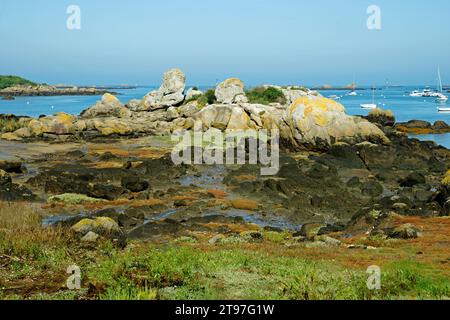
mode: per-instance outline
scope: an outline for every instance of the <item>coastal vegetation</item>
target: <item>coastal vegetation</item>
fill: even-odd
[[[31,120],[30,118],[19,118],[15,116],[11,115],[0,115],[0,133],[14,132],[15,131],[21,128],[26,127]]]
[[[215,96],[215,91],[212,89],[208,89],[204,94],[199,97],[198,98],[197,100],[200,107],[203,107],[209,104],[213,104],[217,102],[217,100]]]
[[[4,76],[0,75],[0,90],[10,87],[18,85],[20,85],[37,86],[38,84],[29,80],[17,76],[7,75],[9,76]]]
[[[448,298],[450,294],[450,279],[443,274],[442,266],[426,260],[415,261],[414,254],[427,246],[428,242],[409,244],[405,241],[384,242],[385,249],[370,252],[357,249],[352,250],[340,248],[309,248],[295,242],[289,234],[262,230],[262,239],[258,241],[245,241],[213,244],[200,237],[190,241],[175,238],[167,245],[160,247],[137,241],[131,242],[125,250],[119,248],[111,242],[104,242],[97,246],[88,245],[80,246],[74,237],[58,228],[43,228],[40,222],[45,213],[39,205],[0,203],[0,298],[5,299],[178,299],[297,299],[302,300],[325,299],[405,299],[412,298],[435,299]],[[370,262],[379,264],[383,270],[381,290],[369,290],[366,285],[367,277],[365,266]],[[67,267],[74,264],[78,265],[82,272],[82,290],[70,290],[65,287],[66,279],[70,276],[66,272]],[[427,228],[431,227],[431,223],[424,222]],[[449,222],[441,218],[442,223]]]
[[[249,101],[249,103],[269,105],[269,104],[274,103],[286,104],[286,98],[281,90],[273,87],[267,87],[269,88],[262,87],[258,87],[246,92],[246,95]]]

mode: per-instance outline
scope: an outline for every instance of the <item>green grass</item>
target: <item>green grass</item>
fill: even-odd
[[[109,300],[162,299],[288,299],[301,300],[324,299],[448,299],[450,295],[450,277],[442,271],[441,266],[413,260],[415,258],[389,259],[382,264],[381,290],[369,290],[365,284],[369,275],[365,273],[366,263],[356,263],[359,258],[373,260],[386,259],[386,251],[340,251],[348,257],[344,261],[355,261],[348,268],[330,256],[330,250],[317,248],[313,256],[311,251],[301,246],[286,247],[285,242],[291,234],[263,231],[264,240],[256,243],[244,241],[230,241],[214,245],[204,241],[195,242],[185,237],[174,239],[171,244],[159,246],[137,241],[131,243],[123,250],[108,241],[92,246],[84,246],[66,230],[54,228],[42,228],[41,221],[43,212],[39,205],[0,203],[0,299],[105,299]],[[67,267],[74,264],[78,265],[82,273],[82,291],[73,292],[63,287],[67,278]],[[94,295],[88,295],[88,288],[94,285]]]
[[[33,82],[23,78],[16,76],[1,76],[0,74],[0,90],[3,89],[17,85],[27,85],[36,86],[37,84]]]
[[[125,298],[136,299],[141,295],[169,299],[292,299],[299,300],[322,299],[387,299],[410,298],[436,299],[450,296],[449,279],[428,275],[413,267],[409,261],[390,266],[382,274],[382,290],[367,290],[366,283],[368,275],[363,271],[351,270],[336,266],[330,262],[317,262],[290,257],[270,256],[237,247],[231,248],[225,246],[219,250],[205,252],[193,247],[171,247],[163,249],[148,247],[137,251],[115,252],[97,266],[88,270],[89,278],[104,285],[108,288],[101,298]]]
[[[213,104],[217,102],[217,100],[215,96],[215,90],[211,89],[202,94],[194,96],[189,99],[186,99],[183,103],[184,105],[189,103],[193,101],[197,101],[198,105],[199,108],[203,108],[207,105]]]
[[[259,104],[269,105],[271,103],[275,103],[286,104],[286,98],[281,90],[272,87],[266,88],[258,87],[246,92],[246,95],[250,103]]]

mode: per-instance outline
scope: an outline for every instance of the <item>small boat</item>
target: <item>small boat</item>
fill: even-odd
[[[372,98],[372,103],[370,104],[362,104],[360,105],[362,109],[376,109],[377,107],[377,105],[375,103],[375,87],[372,88],[373,93]]]
[[[444,102],[448,101],[448,97],[443,94],[439,94],[437,97],[436,101],[441,103]]]
[[[450,113],[450,107],[438,107],[438,112],[443,113]]]
[[[448,99],[448,97],[443,94],[443,89],[441,76],[440,72],[440,68],[438,66],[438,92],[436,96],[437,97],[436,101],[439,103],[442,103],[447,101]]]
[[[409,96],[414,97],[423,97],[423,92],[419,92],[418,90],[416,90],[412,91],[409,95]]]
[[[332,95],[328,97],[330,98],[328,99],[339,100],[342,98],[336,95]]]
[[[351,90],[351,92],[346,95],[348,96],[357,96],[357,92],[353,90],[352,92]]]
[[[360,105],[362,109],[376,109],[377,107],[377,105],[375,104],[362,104]]]

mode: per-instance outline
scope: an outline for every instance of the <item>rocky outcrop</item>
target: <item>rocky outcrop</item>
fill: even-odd
[[[394,115],[392,111],[390,110],[384,110],[377,108],[377,109],[370,111],[367,117],[367,118],[370,122],[378,124],[382,126],[390,126],[390,127],[394,126],[396,120]]]
[[[117,98],[111,94],[108,93],[103,95],[102,99],[93,106],[82,112],[80,116],[84,118],[107,117],[116,117],[118,118],[129,117],[131,114],[130,110],[124,107]]]
[[[186,78],[184,73],[178,69],[171,69],[164,74],[163,78],[163,82],[160,88],[147,94],[143,99],[138,109],[140,111],[149,111],[166,108],[179,105],[180,103],[184,101],[185,82]]]
[[[249,102],[247,98],[244,91],[244,86],[243,82],[239,79],[235,78],[229,78],[221,83],[216,87],[215,94],[218,103],[225,104],[231,104],[244,103]]]
[[[75,116],[64,113],[59,113],[53,116],[48,116],[37,119],[31,120],[28,126],[30,131],[33,136],[41,136],[45,134],[65,135],[74,133],[75,127],[74,129],[73,123],[75,119]]]
[[[283,140],[296,149],[306,148],[319,149],[326,149],[337,142],[344,142],[352,144],[367,141],[378,143],[388,143],[389,139],[385,135],[378,127],[364,119],[347,115],[343,106],[333,100],[316,96],[305,96],[298,99],[286,110],[280,123],[281,135]]]
[[[59,88],[54,86],[45,85],[31,86],[22,85],[18,85],[0,90],[0,96],[10,97],[21,96],[58,96],[81,95],[102,95],[106,93],[115,94],[114,92],[110,92],[106,90],[94,88],[76,87]]]
[[[437,121],[433,124],[426,121],[418,120],[412,120],[405,123],[399,123],[395,125],[396,130],[407,133],[414,134],[435,134],[450,133],[450,126],[446,122],[442,121]]]

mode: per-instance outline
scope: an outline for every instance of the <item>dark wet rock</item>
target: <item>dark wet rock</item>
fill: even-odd
[[[117,209],[113,208],[105,208],[107,209],[103,209],[96,212],[94,214],[95,217],[107,217],[112,219],[116,222],[120,221],[119,220],[119,216],[122,214],[118,212]]]
[[[126,189],[130,190],[132,192],[141,192],[147,190],[149,187],[149,183],[138,176],[136,175],[128,175],[130,176],[126,176],[121,179],[121,185]]]
[[[67,156],[71,158],[78,159],[84,158],[85,157],[85,153],[80,150],[73,150],[75,151],[71,151],[67,153]]]
[[[446,131],[450,132],[450,126],[444,121],[436,121],[432,126],[431,128],[436,131]]]
[[[17,184],[13,183],[10,175],[6,172],[0,169],[0,201],[30,201],[38,199],[32,192],[24,186]]]
[[[361,190],[362,194],[367,196],[374,197],[380,196],[383,192],[383,186],[378,182],[373,180],[369,180],[369,181],[363,183]]]
[[[363,169],[367,168],[360,156],[357,148],[353,146],[344,143],[340,143],[334,145],[324,154],[316,158],[312,156],[312,158],[323,164],[329,166],[351,168],[359,169]]]
[[[348,183],[346,183],[349,188],[355,188],[360,187],[361,183],[359,178],[355,176],[355,177],[350,178],[347,182]]]
[[[150,222],[136,228],[129,233],[128,236],[129,239],[136,239],[149,240],[159,238],[163,236],[176,236],[180,235],[184,229],[181,223],[171,219],[167,219],[163,221],[154,222]]]
[[[435,192],[432,191],[419,189],[415,191],[414,196],[416,201],[426,203],[431,201],[435,195]]]
[[[326,234],[340,232],[344,230],[345,228],[345,224],[343,223],[337,223],[335,224],[328,224],[325,226],[320,228],[317,234],[318,235],[324,235]]]
[[[62,170],[44,170],[36,176],[31,178],[26,182],[31,185],[37,187],[42,187],[45,193],[50,194],[62,194],[67,193],[86,194],[88,188],[88,184],[95,180],[95,174],[88,172],[73,172]]]
[[[413,120],[405,123],[399,123],[396,125],[396,129],[403,132],[414,134],[433,134],[445,133],[450,132],[450,126],[446,122],[442,121],[436,121],[433,125],[426,121],[417,120]]]
[[[114,160],[118,158],[117,156],[108,151],[104,153],[99,156],[99,160],[103,161],[107,161]]]
[[[388,110],[374,109],[376,110],[371,111],[367,117],[366,117],[370,122],[378,124],[382,126],[383,127],[387,127],[385,126],[391,127],[394,125],[396,120],[394,115],[392,111]]]
[[[272,232],[276,232],[279,233],[283,232],[283,229],[277,227],[269,226],[265,226],[263,229],[266,231]]]
[[[125,189],[122,188],[117,186],[111,185],[97,184],[93,184],[95,185],[90,185],[88,186],[87,195],[94,198],[101,199],[110,200],[110,201],[118,199],[120,196],[126,193]]]
[[[12,161],[4,161],[0,160],[0,170],[2,170],[8,173],[16,173],[21,174],[19,173],[24,173],[27,171],[25,166],[20,162]]]
[[[429,122],[420,120],[411,120],[405,123],[399,123],[397,124],[408,128],[422,128],[420,129],[430,128],[431,126],[431,124]]]
[[[426,180],[424,175],[420,173],[416,172],[413,172],[403,179],[402,178],[399,182],[401,187],[412,187],[419,184],[423,184],[426,183]]]
[[[1,169],[0,170],[0,186],[7,185],[7,184],[11,184],[12,180],[10,175],[5,171]]]
[[[292,237],[296,237],[300,236],[305,237],[309,240],[311,241],[312,240],[318,235],[320,230],[324,227],[326,227],[327,226],[321,223],[308,223],[303,225],[302,226],[300,230],[300,231],[293,233]]]
[[[174,206],[177,207],[183,207],[187,206],[187,201],[185,200],[175,200],[174,202]]]
[[[442,208],[441,216],[450,216],[450,197],[443,205],[443,210]]]

